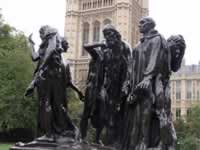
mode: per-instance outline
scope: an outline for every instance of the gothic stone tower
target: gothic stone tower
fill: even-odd
[[[67,54],[64,55],[68,58],[70,62],[73,81],[77,84],[82,88],[84,87],[87,76],[89,58],[88,53],[84,51],[82,47],[84,43],[91,43],[101,41],[103,38],[102,31],[104,24],[113,24],[121,32],[122,38],[133,46],[138,42],[140,35],[137,27],[139,19],[143,16],[148,15],[148,0],[66,0],[66,4],[67,6],[66,10],[65,23],[65,38],[69,41],[70,47]]]

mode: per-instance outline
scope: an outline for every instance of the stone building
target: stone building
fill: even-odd
[[[172,105],[173,119],[176,120],[176,119],[181,117],[183,118],[188,114],[190,113],[191,109],[192,106],[195,105],[200,104],[200,63],[197,65],[185,65],[183,61],[183,64],[180,70],[176,73],[172,75],[171,80],[171,93]]]
[[[137,27],[139,19],[143,16],[146,16],[148,13],[148,0],[66,0],[67,4],[65,20],[65,36],[69,43],[70,47],[67,54],[65,54],[67,59],[70,61],[71,66],[71,70],[73,81],[82,88],[84,87],[87,76],[89,57],[86,51],[82,48],[83,44],[97,42],[103,40],[102,30],[104,25],[109,24],[113,24],[120,32],[122,36],[123,40],[127,41],[132,47],[138,42],[140,35]]]

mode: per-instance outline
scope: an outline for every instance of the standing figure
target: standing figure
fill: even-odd
[[[39,31],[42,42],[37,53],[34,48],[34,44],[30,35],[29,39],[32,49],[32,60],[38,62],[38,64],[34,74],[34,79],[29,86],[26,91],[25,96],[30,96],[36,86],[39,101],[38,120],[38,129],[45,135],[36,139],[38,141],[42,141],[55,142],[61,137],[69,136],[72,138],[77,138],[78,134],[77,129],[71,120],[67,112],[66,93],[66,88],[71,87],[77,92],[81,99],[83,94],[72,84],[70,72],[69,68],[69,64],[65,63],[61,55],[62,52],[67,51],[68,47],[68,43],[60,37],[56,29],[49,26],[42,26]]]
[[[177,72],[181,66],[181,64],[185,51],[186,45],[183,36],[179,35],[176,35],[169,37],[167,41],[168,49],[168,53],[165,54],[165,59],[166,61],[165,66],[167,66],[162,69],[166,68],[162,73],[160,77],[161,80],[156,81],[160,84],[159,88],[164,88],[159,93],[161,101],[158,100],[158,104],[155,109],[157,113],[159,119],[159,123],[158,124],[160,127],[160,136],[154,137],[154,139],[158,139],[162,142],[160,142],[160,147],[164,150],[175,150],[176,148],[176,143],[177,139],[175,129],[173,124],[171,108],[170,87],[170,77],[172,72]]]
[[[84,109],[81,120],[80,124],[80,128],[82,139],[86,139],[87,134],[88,121],[90,118],[92,126],[96,129],[96,137],[95,141],[96,143],[101,145],[103,144],[101,140],[100,139],[100,135],[105,123],[104,117],[105,109],[105,99],[103,96],[102,90],[103,80],[103,64],[105,44],[103,43],[95,43],[97,44],[89,45],[84,45],[84,49],[90,54],[91,58],[89,65],[89,70],[86,85],[85,98],[84,105]]]
[[[141,38],[139,43],[133,51],[133,55],[131,81],[131,91],[126,104],[126,109],[124,121],[124,129],[122,139],[122,145],[121,149],[126,150],[146,150],[149,148],[153,148],[159,145],[153,145],[151,141],[152,138],[159,128],[155,129],[152,129],[152,119],[153,115],[152,112],[153,108],[156,103],[156,93],[158,89],[157,86],[156,80],[163,65],[163,56],[165,52],[166,54],[167,48],[167,44],[164,38],[154,29],[156,24],[152,18],[148,17],[145,17],[140,20],[139,25],[140,32],[144,36]]]
[[[130,70],[129,66],[131,58],[131,52],[130,47],[126,43],[122,41],[120,33],[115,29],[115,27],[109,24],[104,27],[103,32],[105,38],[106,44],[106,48],[104,54],[104,79],[103,88],[105,89],[106,93],[106,98],[105,102],[106,110],[105,116],[106,122],[106,128],[107,144],[109,145],[118,146],[119,141],[120,139],[122,123],[122,119],[124,111],[124,103],[126,99],[127,93],[127,88]]]

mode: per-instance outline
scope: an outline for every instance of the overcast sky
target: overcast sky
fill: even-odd
[[[157,28],[161,34],[162,34],[167,38],[173,34],[182,34],[186,41],[187,46],[185,58],[187,64],[197,64],[200,59],[200,37],[198,37],[200,34],[200,0],[149,0],[150,8],[150,16],[153,17],[157,24]],[[33,32],[34,34],[33,38],[38,40],[38,31],[41,25],[45,25],[48,24],[58,29],[61,35],[63,35],[64,27],[65,5],[65,0],[0,0],[0,8],[2,8],[2,12],[5,20],[7,22],[11,25],[22,31],[27,35]],[[35,42],[40,42],[39,40]]]

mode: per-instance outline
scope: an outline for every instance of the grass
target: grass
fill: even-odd
[[[0,150],[9,150],[9,148],[14,144],[10,143],[0,143]]]

